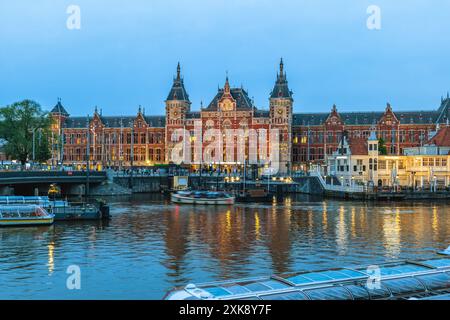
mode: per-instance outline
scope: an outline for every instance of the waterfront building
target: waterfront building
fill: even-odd
[[[337,177],[343,186],[364,186],[370,188],[375,186],[379,188],[386,187],[404,187],[416,189],[435,190],[450,187],[450,127],[447,125],[432,133],[432,137],[422,146],[405,148],[402,155],[380,155],[378,149],[379,145],[375,130],[372,131],[368,139],[353,138],[343,137],[336,151],[327,158],[327,169],[321,174]]]
[[[227,76],[223,87],[219,89],[209,104],[193,109],[179,63],[171,88],[165,102],[165,115],[146,115],[144,109],[139,106],[135,115],[113,116],[106,116],[96,106],[92,117],[81,116],[71,116],[59,100],[51,112],[55,120],[54,129],[55,137],[52,145],[53,163],[63,163],[82,167],[86,161],[88,135],[91,164],[94,167],[113,167],[150,166],[169,163],[171,154],[176,144],[171,137],[179,128],[189,131],[189,139],[195,146],[195,123],[199,122],[203,131],[210,128],[220,129],[243,129],[248,142],[248,132],[252,129],[279,130],[279,146],[280,172],[285,173],[306,169],[313,165],[327,166],[327,159],[335,153],[344,135],[351,141],[363,141],[368,139],[372,131],[376,131],[376,137],[384,140],[388,156],[394,157],[402,155],[406,149],[424,146],[439,126],[445,126],[450,118],[450,97],[442,98],[438,109],[425,111],[394,111],[389,103],[383,111],[340,112],[335,104],[328,113],[304,113],[308,108],[299,102],[294,109],[293,93],[289,88],[283,61],[281,61],[274,86],[269,97],[269,105],[267,109],[257,107],[243,87],[232,87]],[[195,159],[192,151],[192,168],[198,168],[199,164],[230,170],[243,166],[242,161],[236,158],[227,159],[227,150],[223,146],[223,157],[214,163],[204,163],[202,159]],[[246,146],[244,163],[248,158],[250,150]],[[205,150],[207,143],[203,140],[200,147]],[[269,145],[274,142],[267,137]]]

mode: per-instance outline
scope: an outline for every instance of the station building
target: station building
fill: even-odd
[[[300,103],[294,107],[294,94],[289,87],[283,61],[281,60],[274,84],[269,96],[267,109],[256,106],[246,90],[242,87],[232,87],[227,76],[223,88],[219,88],[210,103],[193,109],[179,63],[165,103],[165,115],[147,115],[142,107],[138,107],[135,115],[108,116],[96,107],[91,117],[70,115],[60,100],[50,112],[55,120],[53,128],[55,136],[52,146],[53,162],[81,166],[85,165],[87,150],[87,137],[89,137],[89,154],[92,167],[109,167],[152,166],[156,164],[167,164],[171,162],[171,154],[177,143],[172,137],[177,130],[183,129],[189,132],[189,140],[195,145],[195,129],[199,122],[203,131],[212,128],[220,130],[229,129],[242,129],[247,143],[250,131],[263,129],[269,131],[275,129],[279,132],[277,139],[279,150],[278,158],[280,172],[284,174],[300,170],[305,170],[313,165],[328,166],[328,160],[337,151],[344,135],[353,148],[366,144],[373,131],[377,139],[383,139],[388,156],[397,157],[414,148],[423,147],[437,130],[447,125],[450,117],[450,96],[442,97],[439,105],[435,110],[397,111],[388,103],[383,111],[342,112],[334,104],[329,112],[322,113],[302,112],[309,109]],[[222,170],[230,170],[243,167],[242,158],[227,158],[227,149],[223,146],[222,158],[214,163],[204,163],[202,159],[192,159],[192,168],[201,165],[218,167]],[[249,158],[250,148],[246,146],[244,161]],[[209,142],[201,141],[202,150],[206,149]],[[267,134],[267,146],[274,143]],[[375,110],[375,107],[365,107],[361,110]]]

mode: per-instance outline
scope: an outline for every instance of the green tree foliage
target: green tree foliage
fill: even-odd
[[[384,139],[380,138],[378,142],[378,145],[379,155],[387,155],[387,151]]]
[[[4,145],[3,149],[6,155],[12,159],[20,161],[22,165],[32,158],[33,142],[33,131],[35,139],[35,160],[43,162],[47,160],[51,157],[49,137],[51,136],[51,129],[52,119],[48,113],[42,111],[41,106],[36,102],[29,100],[24,100],[7,106],[0,109],[0,139],[4,140]]]

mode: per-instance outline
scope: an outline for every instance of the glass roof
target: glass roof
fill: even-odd
[[[436,290],[450,288],[450,276],[444,273],[439,273],[437,274],[433,274],[420,276],[416,276],[416,278],[420,280],[423,284],[424,283],[429,290]]]
[[[368,300],[369,298],[369,294],[367,290],[364,287],[356,285],[347,285],[343,287],[350,291],[353,296],[354,299],[357,300]]]
[[[377,288],[369,288],[365,286],[367,284],[360,284],[365,287],[369,293],[371,299],[378,299],[387,298],[391,296],[391,293],[387,287],[382,284]]]
[[[350,294],[345,288],[336,286],[332,286],[332,287],[321,288],[317,289],[305,290],[303,291],[313,300],[352,300],[352,296]]]
[[[406,278],[386,280],[382,281],[386,287],[388,287],[394,295],[399,294],[412,293],[417,292],[421,292],[426,290],[424,286],[416,279],[412,277],[408,277]]]

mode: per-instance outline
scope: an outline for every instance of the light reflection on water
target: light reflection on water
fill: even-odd
[[[83,299],[160,299],[171,287],[188,283],[326,268],[372,264],[401,259],[422,259],[435,257],[436,250],[446,248],[450,241],[450,221],[447,203],[368,203],[315,200],[300,196],[286,199],[275,205],[238,204],[233,207],[174,206],[158,196],[148,195],[125,199],[111,199],[113,220],[106,222],[58,223],[49,227],[0,229],[0,298]],[[66,290],[67,267],[74,264],[81,267],[81,290]]]

